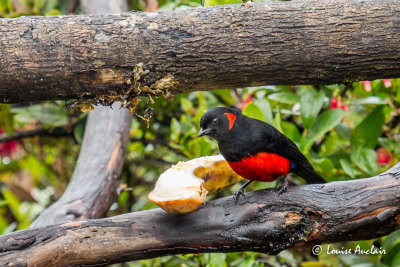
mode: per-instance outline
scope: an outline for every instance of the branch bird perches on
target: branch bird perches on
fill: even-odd
[[[278,195],[274,189],[268,189],[247,193],[237,206],[231,197],[219,199],[207,203],[194,212],[186,215],[170,215],[160,209],[155,209],[131,213],[109,218],[59,224],[14,232],[0,237],[0,265],[11,266],[68,266],[72,265],[99,266],[120,262],[186,253],[214,252],[253,251],[271,254],[276,254],[285,249],[325,243],[369,239],[386,235],[400,228],[400,163],[384,173],[370,178],[314,185],[292,186],[284,194]]]

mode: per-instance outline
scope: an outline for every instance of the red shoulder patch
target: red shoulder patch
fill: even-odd
[[[229,131],[231,130],[234,125],[235,121],[237,117],[231,113],[224,113],[224,115],[226,115],[229,121]]]

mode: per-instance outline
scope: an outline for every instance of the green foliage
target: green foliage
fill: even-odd
[[[344,85],[315,86],[268,86],[240,89],[232,91],[222,89],[209,92],[196,92],[178,95],[171,101],[158,97],[151,106],[156,111],[149,126],[136,116],[131,126],[131,141],[128,145],[125,164],[122,174],[123,188],[133,188],[122,192],[117,202],[109,212],[109,216],[157,207],[148,201],[147,195],[162,172],[179,161],[219,153],[217,143],[208,137],[197,138],[200,118],[206,110],[218,106],[235,106],[243,109],[243,113],[251,117],[268,122],[284,133],[297,144],[319,173],[330,181],[355,179],[377,174],[400,160],[400,128],[396,115],[400,107],[400,79],[391,79],[392,86],[385,87],[381,80],[373,81],[371,91],[367,92],[359,82],[352,83],[352,90],[344,92]],[[0,234],[28,227],[36,215],[62,194],[72,174],[84,133],[86,114],[65,111],[62,101],[39,104],[21,106],[0,104],[0,128],[7,134],[39,128],[51,128],[67,125],[72,128],[72,136],[63,138],[37,137],[17,141],[15,152],[0,155]],[[275,256],[249,252],[237,253],[225,253],[171,256],[129,263],[124,266],[284,266],[400,266],[400,230],[383,238],[366,241],[351,242],[344,244],[329,244],[333,248],[355,248],[359,246],[368,249],[373,244],[386,250],[384,255],[330,255],[326,253],[315,256],[308,249],[284,251]],[[0,0],[0,17],[14,17],[24,15],[55,15],[65,13],[72,2],[67,0],[20,0],[21,5],[17,6],[10,0]],[[159,0],[160,11],[200,6],[200,0]],[[240,3],[240,0],[205,0],[206,6],[219,4]],[[145,10],[145,1],[131,0],[130,7],[136,10]],[[273,186],[275,183],[255,183],[248,187],[252,190]],[[142,98],[137,110],[141,115],[149,105],[146,98]],[[378,148],[384,148],[389,157],[382,159],[377,153]],[[208,198],[231,195],[238,185],[232,189]],[[334,108],[332,99],[336,99],[342,103]],[[75,13],[81,12],[78,6]],[[325,252],[328,245],[323,245]]]
[[[249,117],[263,121],[266,121],[262,111],[257,105],[253,103],[248,103],[242,111],[243,114]]]
[[[300,108],[301,116],[303,124],[303,127],[308,130],[310,129],[318,115],[322,107],[325,95],[323,91],[318,91],[314,89],[308,91],[301,96],[300,101]]]
[[[13,115],[10,110],[11,110],[9,105],[4,104],[0,104],[0,125],[2,126],[2,130],[8,134],[8,135],[12,135],[13,133]]]
[[[337,125],[338,125],[343,118],[345,114],[344,110],[338,109],[331,109],[333,110],[328,110],[324,112],[318,117],[310,130],[309,134],[303,138],[302,137],[300,148],[303,153],[308,152],[312,145],[316,140],[321,138],[326,133],[331,130]]]
[[[66,12],[67,9],[71,2],[71,0],[11,0],[0,0],[0,17],[17,17],[23,15],[43,15],[47,16],[52,15],[59,15]]]

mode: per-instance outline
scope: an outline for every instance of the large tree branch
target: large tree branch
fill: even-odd
[[[126,146],[129,139],[129,132],[131,121],[131,114],[125,109],[120,111],[116,106],[113,111],[108,107],[98,107],[89,114],[85,133],[79,156],[71,180],[62,197],[48,208],[32,223],[30,227],[35,227],[76,220],[91,218],[99,218],[106,212],[117,197],[117,187],[120,173],[123,165]]]
[[[99,218],[106,212],[117,197],[117,185],[124,161],[124,156],[127,143],[129,139],[129,133],[132,117],[128,110],[119,108],[119,103],[115,103],[113,109],[106,107],[97,107],[92,111],[89,114],[84,137],[79,156],[72,178],[66,190],[61,198],[47,209],[32,223],[31,227],[35,227],[75,220],[79,220],[91,218]],[[126,0],[86,0],[81,3],[83,10],[93,12],[102,13],[107,11],[110,5],[127,9],[126,4]]]
[[[231,196],[207,203],[195,212],[185,215],[170,215],[159,209],[147,210],[104,219],[83,221],[20,231],[0,237],[0,265],[11,266],[39,266],[104,265],[112,263],[149,258],[174,254],[208,252],[253,251],[274,254],[288,248],[326,243],[376,238],[390,233],[400,227],[400,163],[385,173],[371,178],[317,185],[293,186],[280,196],[273,188],[248,193],[236,206]]]
[[[273,84],[329,84],[368,79],[400,77],[400,7],[397,0],[363,0],[313,1],[301,1],[257,3],[248,8],[237,5],[232,5],[151,13],[126,13],[119,15],[82,16],[26,17],[0,20],[0,102],[12,103],[52,99],[91,98],[108,93],[120,94],[129,91],[131,95],[164,94],[167,90],[172,93]],[[137,64],[142,62],[148,73],[135,80],[132,72]],[[151,88],[144,90],[143,84]]]

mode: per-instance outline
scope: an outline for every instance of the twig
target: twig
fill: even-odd
[[[39,128],[31,130],[15,132],[12,136],[9,136],[5,133],[0,134],[0,143],[4,143],[11,142],[11,141],[40,136],[56,137],[73,137],[72,130],[73,129],[67,129],[67,127],[63,126],[58,126],[60,127],[46,128]]]

